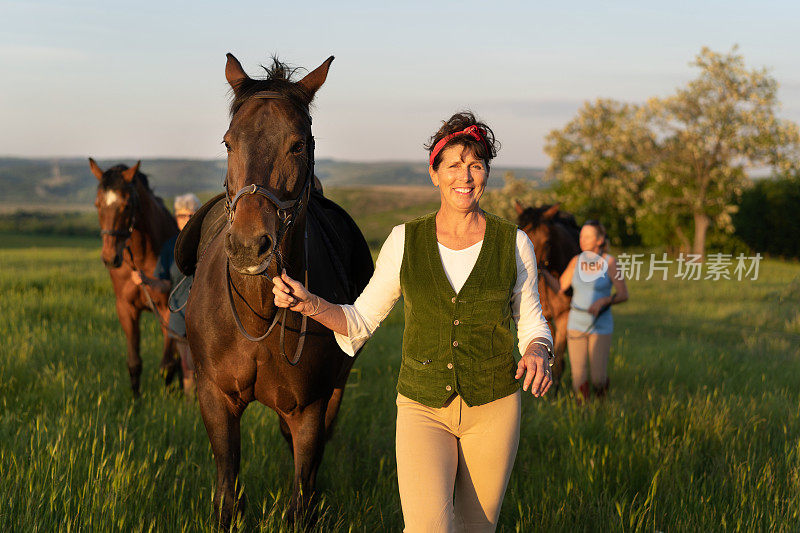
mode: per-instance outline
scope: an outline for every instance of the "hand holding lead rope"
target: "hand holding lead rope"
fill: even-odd
[[[276,306],[289,309],[305,315],[311,315],[319,308],[319,298],[311,293],[299,282],[293,279],[287,274],[285,269],[283,269],[281,276],[276,276],[272,279],[274,286],[273,288],[274,300]]]

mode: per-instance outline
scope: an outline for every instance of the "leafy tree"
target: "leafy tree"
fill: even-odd
[[[594,102],[587,102],[563,129],[552,131],[546,138],[545,152],[552,158],[547,174],[560,180],[556,191],[567,209],[573,211],[579,219],[597,218],[606,225],[611,239],[617,244],[636,244],[639,239],[636,227],[637,211],[653,160],[657,141],[648,127],[647,108],[605,99],[599,99]]]
[[[515,207],[515,201],[519,201],[523,206],[538,206],[546,203],[549,204],[556,203],[554,194],[551,190],[538,188],[534,182],[518,179],[512,171],[506,171],[504,175],[504,186],[498,190],[487,190],[481,199],[481,208],[516,223],[518,216]]]
[[[600,218],[618,244],[635,244],[639,238],[645,245],[663,245],[703,255],[709,231],[713,231],[715,247],[733,233],[732,217],[752,170],[770,168],[781,175],[796,170],[800,164],[800,134],[795,123],[777,118],[777,83],[765,69],[747,69],[735,46],[729,54],[720,54],[704,47],[692,64],[700,69],[700,75],[667,99],[652,98],[642,106],[603,99],[587,103],[563,129],[553,131],[547,136],[545,150],[551,158],[549,175],[559,180],[558,192],[561,200],[581,218]]]
[[[648,105],[652,132],[658,140],[658,156],[651,167],[651,176],[643,195],[646,214],[666,217],[672,220],[679,237],[686,220],[691,221],[693,228],[692,253],[703,254],[706,247],[706,236],[712,224],[728,232],[733,232],[732,214],[746,184],[748,171],[771,166],[779,172],[786,172],[797,166],[800,145],[797,124],[777,118],[777,82],[763,69],[746,69],[743,56],[736,53],[736,47],[728,54],[720,54],[704,47],[692,64],[701,69],[699,76],[671,97],[649,100]]]

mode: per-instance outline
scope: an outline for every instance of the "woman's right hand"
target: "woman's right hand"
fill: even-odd
[[[272,279],[273,283],[274,302],[276,306],[288,309],[305,314],[313,311],[313,305],[316,297],[306,290],[304,286],[299,282],[289,277],[284,268],[281,276],[277,276]]]

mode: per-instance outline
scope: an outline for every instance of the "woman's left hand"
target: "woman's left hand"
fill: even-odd
[[[608,298],[600,298],[592,303],[589,307],[588,310],[592,315],[596,317],[599,313],[602,308],[608,303]]]
[[[545,347],[537,344],[532,353],[528,353],[522,356],[519,362],[515,378],[518,379],[524,375],[523,390],[526,391],[531,387],[531,393],[536,397],[543,396],[549,389],[552,383],[552,378],[551,369],[547,361],[549,356]]]

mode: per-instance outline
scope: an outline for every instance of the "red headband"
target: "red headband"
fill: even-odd
[[[435,144],[431,152],[429,160],[431,166],[433,165],[435,157],[452,138],[462,135],[468,135],[481,142],[483,142],[486,147],[490,148],[486,139],[486,132],[481,128],[476,125],[471,125],[463,130],[449,134]]]

